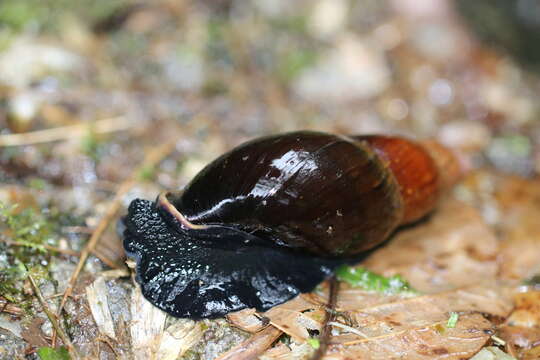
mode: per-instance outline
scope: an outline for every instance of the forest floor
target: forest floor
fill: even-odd
[[[145,302],[133,278],[115,225],[134,198],[154,199],[163,189],[181,189],[210,161],[241,142],[266,134],[303,129],[342,134],[381,133],[436,139],[461,153],[471,170],[430,218],[396,233],[387,245],[372,253],[361,265],[375,283],[399,274],[416,292],[378,288],[358,281],[359,273],[342,277],[327,359],[367,358],[454,359],[537,359],[540,355],[540,222],[540,114],[538,73],[518,58],[488,46],[477,38],[449,1],[351,1],[347,0],[287,1],[129,1],[3,0],[0,7],[0,359],[132,358],[189,359],[239,358],[236,351],[249,349],[267,359],[307,358],[321,345],[317,337],[323,323],[328,286],[325,282],[314,291],[260,315],[249,309],[223,319],[198,321],[171,318]]]

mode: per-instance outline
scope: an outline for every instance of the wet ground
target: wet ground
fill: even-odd
[[[534,15],[539,11],[530,1],[512,1],[517,18],[505,18],[492,8],[461,5],[459,11],[448,1],[349,1],[345,0],[289,1],[221,1],[205,2],[158,0],[152,2],[114,1],[3,0],[0,4],[0,204],[0,358],[38,358],[36,350],[66,343],[62,331],[78,353],[102,359],[160,354],[158,358],[211,359],[250,337],[250,331],[237,330],[239,322],[207,321],[200,323],[161,317],[142,302],[130,277],[115,224],[133,198],[153,199],[163,189],[181,189],[205,164],[237,144],[260,135],[302,129],[318,130],[341,134],[388,133],[420,138],[433,138],[463,153],[473,172],[452,195],[468,204],[469,216],[459,216],[461,205],[447,205],[448,223],[436,217],[418,229],[417,248],[388,247],[365,264],[383,275],[401,274],[421,291],[439,293],[485,279],[518,283],[538,273],[535,215],[540,164],[539,80],[537,71]],[[537,344],[537,323],[527,327],[527,342],[517,342],[515,328],[504,332],[507,343],[515,343],[515,355],[524,358]],[[281,345],[298,352],[298,358],[313,351],[304,338],[292,335],[293,345],[283,340],[270,356],[291,356]],[[484,15],[519,41],[527,41],[520,31],[531,33],[530,45],[512,46],[505,38],[482,26]],[[423,238],[443,237],[441,248],[424,247]],[[155,315],[151,322],[133,322],[138,311]],[[43,311],[44,306],[57,313],[65,297],[63,311],[51,321]],[[484,318],[470,318],[472,326],[483,324]],[[108,311],[91,308],[106,301]],[[478,346],[493,344],[481,338]],[[510,315],[501,310],[496,315],[505,318]],[[447,237],[438,235],[449,226]],[[78,262],[84,265],[74,277]],[[501,3],[505,14],[514,14]],[[480,347],[468,349],[471,356]],[[489,289],[502,290],[500,283]],[[64,330],[53,330],[53,322]],[[405,248],[410,256],[401,258]]]

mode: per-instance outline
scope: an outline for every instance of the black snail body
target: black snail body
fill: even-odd
[[[301,293],[310,291],[333,272],[336,267],[381,243],[401,224],[416,220],[431,210],[442,187],[452,182],[439,176],[440,160],[429,154],[445,152],[435,145],[433,152],[416,143],[396,137],[374,136],[345,137],[315,132],[294,132],[256,139],[239,146],[215,160],[202,170],[182,192],[167,192],[160,195],[155,202],[137,199],[132,202],[124,222],[126,226],[124,244],[127,254],[136,260],[137,279],[146,298],[155,305],[174,316],[198,319],[222,316],[227,313],[249,307],[264,311]]]

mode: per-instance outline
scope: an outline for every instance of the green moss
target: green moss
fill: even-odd
[[[537,274],[533,276],[525,280],[524,280],[523,284],[528,286],[532,286],[536,287],[540,286],[540,274]]]
[[[301,50],[291,51],[287,53],[281,57],[280,62],[278,66],[278,76],[283,82],[287,83],[295,78],[305,69],[311,66],[316,62],[317,56],[316,52],[312,51],[308,49]]]
[[[306,34],[308,29],[308,17],[300,15],[298,16],[294,16],[282,17],[274,18],[270,20],[270,25],[277,31],[295,34]]]
[[[138,176],[139,180],[144,181],[150,181],[155,178],[156,170],[154,166],[146,166],[139,170]]]
[[[8,301],[13,302],[17,302],[21,300],[20,295],[22,284],[22,282],[26,279],[27,275],[26,268],[22,262],[16,260],[8,267],[4,267],[0,272],[0,292]]]
[[[208,59],[221,67],[225,67],[232,66],[233,62],[234,62],[230,52],[229,45],[227,42],[227,33],[230,31],[228,23],[222,19],[217,18],[213,18],[208,21],[206,26],[207,36],[207,42],[205,52]]]
[[[91,19],[92,22],[96,22],[104,19],[112,15],[118,11],[122,9],[131,2],[128,0],[93,0],[91,1],[78,1],[72,2],[71,7],[76,14],[88,19]]]
[[[212,78],[214,79],[209,79],[204,83],[202,88],[201,91],[203,96],[208,97],[213,97],[226,94],[228,92],[228,88],[226,83],[220,79],[216,78]]]
[[[82,152],[96,162],[100,160],[103,149],[102,143],[100,141],[97,135],[91,127],[83,138],[82,136],[80,146]]]
[[[0,52],[1,52],[5,50],[11,45],[12,41],[14,38],[14,33],[11,29],[5,28],[1,29],[1,21],[0,23]],[[0,108],[4,105],[2,101],[0,101]]]
[[[13,241],[25,247],[39,251],[44,252],[43,245],[51,236],[51,226],[43,215],[38,213],[32,208],[19,209],[17,204],[11,206],[1,203],[0,204],[0,216],[5,222],[7,232]]]
[[[359,267],[356,268],[348,266],[342,266],[336,270],[337,279],[348,283],[354,287],[359,287],[365,290],[379,292],[386,294],[417,294],[417,291],[413,289],[405,280],[398,275],[387,277],[374,273],[366,269]]]
[[[187,350],[181,358],[183,360],[197,360],[201,359],[201,355],[197,352],[193,350],[189,349],[191,350]]]
[[[14,30],[19,30],[25,27],[29,23],[45,16],[46,8],[38,1],[5,0],[0,2],[0,25],[3,25]]]
[[[32,208],[21,208],[17,205],[8,205],[0,202],[0,249],[0,293],[11,302],[16,302],[27,310],[30,305],[27,297],[23,292],[23,284],[29,274],[38,279],[48,278],[48,266],[50,255],[43,245],[50,244],[53,239],[53,234],[58,224],[52,219],[53,213],[45,211],[39,212]]]
[[[18,31],[22,30],[30,24],[38,30],[56,32],[63,30],[59,27],[62,23],[61,19],[67,15],[75,16],[82,22],[86,22],[89,26],[111,15],[129,3],[129,0],[103,0],[83,1],[61,0],[2,0],[0,3],[0,27],[5,27],[14,31]]]
[[[47,183],[44,179],[40,178],[31,178],[28,182],[28,186],[33,189],[38,190],[44,190],[47,184]]]

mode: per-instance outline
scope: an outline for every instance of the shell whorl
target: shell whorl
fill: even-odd
[[[357,254],[380,243],[398,226],[402,217],[403,205],[396,179],[388,170],[386,165],[369,145],[346,137],[314,132],[295,132],[257,139],[240,146],[225,154],[211,163],[196,176],[181,195],[170,201],[190,222],[197,224],[226,224],[257,235],[285,246],[302,249],[325,256],[345,256]]]

